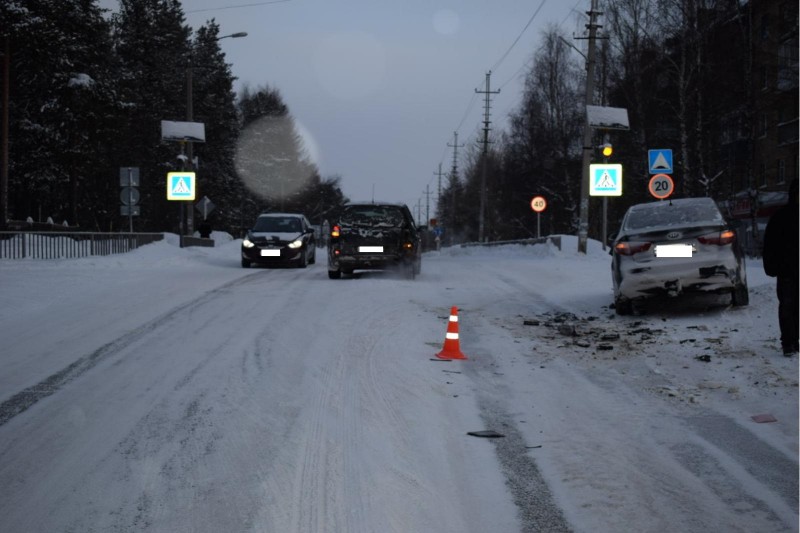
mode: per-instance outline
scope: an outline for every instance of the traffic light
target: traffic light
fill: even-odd
[[[613,153],[613,147],[610,142],[606,141],[601,147],[602,155],[607,158],[610,157]]]

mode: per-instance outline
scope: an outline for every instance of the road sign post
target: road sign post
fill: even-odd
[[[537,239],[541,238],[540,224],[541,214],[546,208],[547,204],[546,199],[542,196],[535,196],[531,201],[531,207],[533,211],[537,213]]]
[[[195,173],[183,171],[181,172],[169,172],[167,175],[167,199],[171,201],[179,201],[180,205],[180,226],[179,230],[181,237],[181,247],[183,247],[183,237],[186,232],[185,219],[185,202],[194,200],[196,195],[195,180]]]
[[[120,186],[123,187],[120,198],[123,205],[129,209],[122,209],[121,212],[126,212],[129,219],[129,232],[133,233],[133,216],[139,216],[139,209],[133,207],[138,204],[139,198],[139,192],[137,188],[139,185],[139,167],[121,167],[119,172],[120,180]]]

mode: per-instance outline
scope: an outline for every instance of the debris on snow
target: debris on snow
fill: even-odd
[[[770,414],[761,414],[757,415],[750,416],[752,420],[757,423],[766,423],[777,422],[776,418]]]
[[[476,437],[487,438],[502,438],[506,436],[493,430],[483,430],[481,431],[468,432],[467,435]]]

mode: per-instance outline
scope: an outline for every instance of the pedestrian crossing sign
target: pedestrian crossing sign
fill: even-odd
[[[622,196],[622,164],[590,164],[590,196]]]
[[[195,172],[171,172],[167,174],[167,200],[180,200],[191,201],[195,200],[196,191],[195,184]]]

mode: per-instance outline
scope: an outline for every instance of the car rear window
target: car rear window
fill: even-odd
[[[374,227],[378,226],[387,227],[400,227],[404,225],[405,219],[402,209],[396,206],[353,206],[345,209],[340,218],[341,225]]]
[[[254,229],[255,232],[278,232],[285,233],[302,231],[302,225],[300,220],[295,217],[261,217],[257,219]]]
[[[671,202],[664,201],[638,205],[631,207],[625,222],[625,230],[638,230],[653,227],[660,227],[698,225],[704,224],[715,225],[724,223],[724,219],[716,205],[711,199],[676,200]]]

